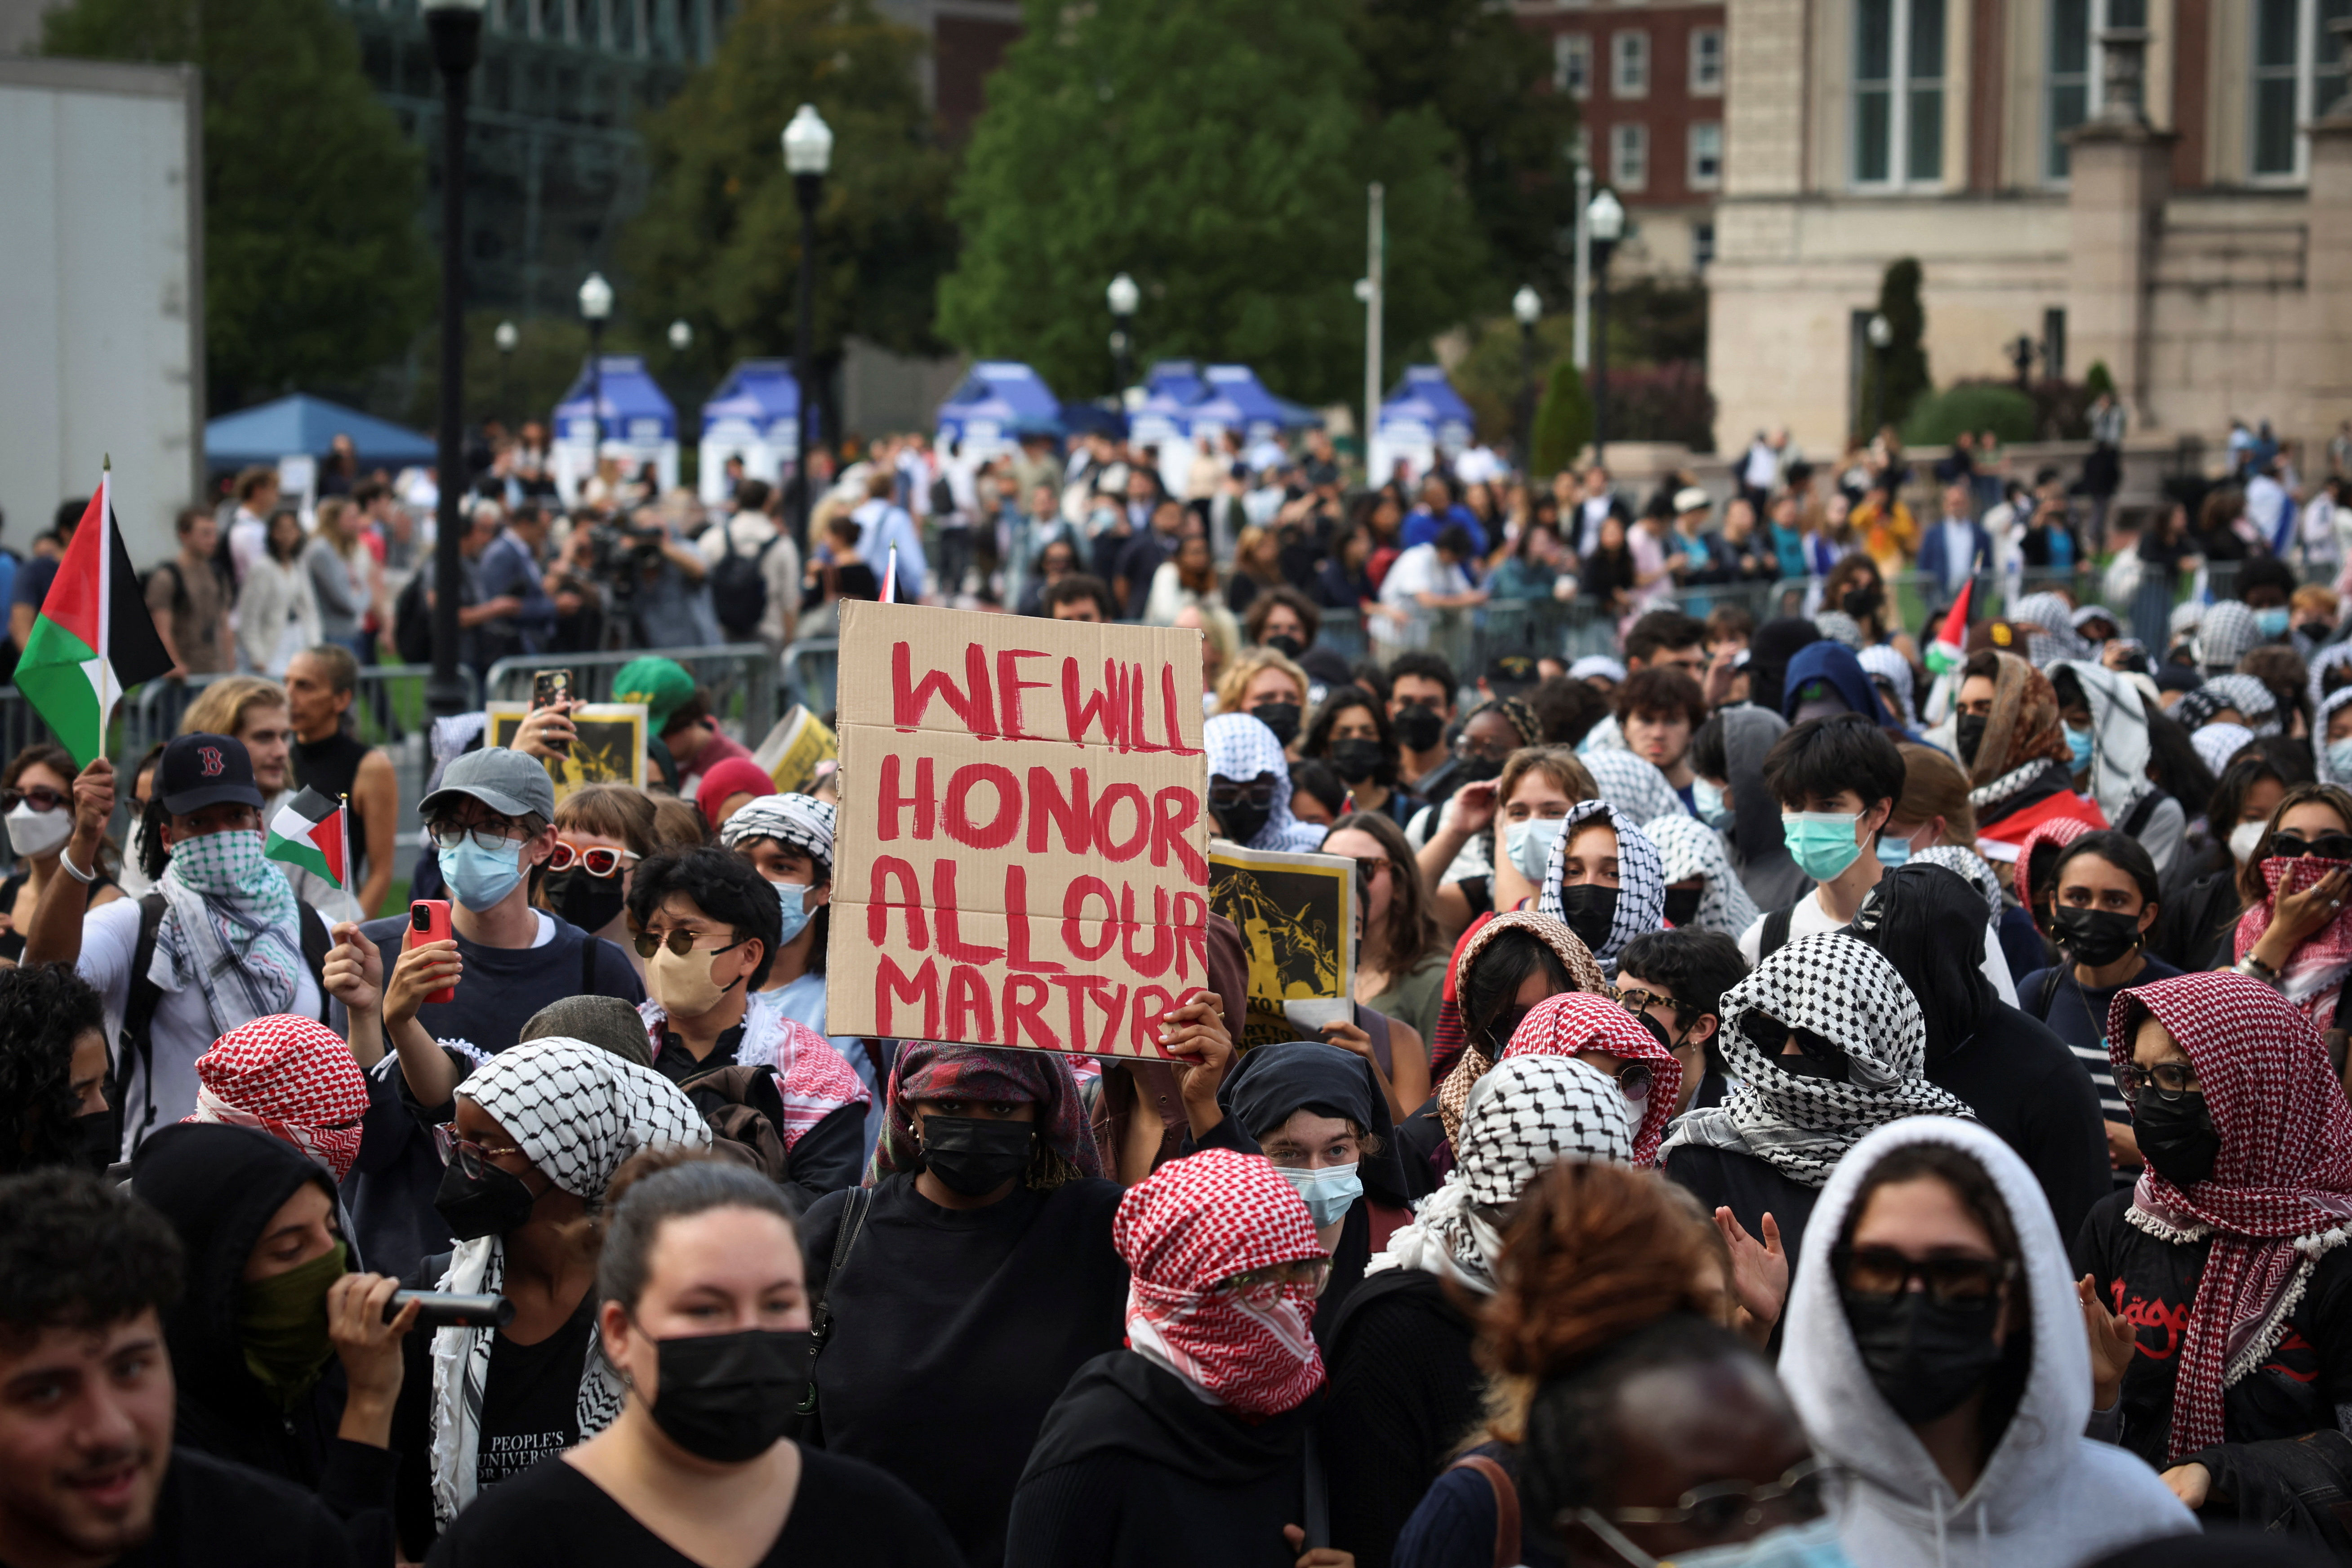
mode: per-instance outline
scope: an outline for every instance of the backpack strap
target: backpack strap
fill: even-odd
[[[331,946],[331,933],[323,915],[315,908],[298,899],[298,917],[301,951],[320,998],[320,1022],[327,1025],[331,1000],[323,983],[323,965]]]
[[[1494,1492],[1496,1512],[1493,1568],[1514,1568],[1522,1562],[1520,1510],[1516,1486],[1508,1470],[1496,1459],[1485,1455],[1468,1454],[1455,1460],[1450,1468],[1474,1470],[1485,1477]]]
[[[1789,939],[1794,905],[1770,910],[1765,917],[1759,945],[1759,963],[1786,944]]]
[[[149,977],[166,903],[163,894],[152,890],[140,900],[141,921],[133,950],[110,1096],[119,1113],[128,1103],[127,1095],[137,1069],[144,1072],[149,1088],[146,1125],[152,1125],[155,1116],[152,1090],[152,1021],[163,992]],[[143,1138],[145,1125],[138,1131]]]
[[[582,974],[580,995],[598,994],[596,975],[599,938],[593,933],[583,933]]]
[[[2042,1022],[2047,1022],[2067,962],[2062,953],[2059,962],[2050,966],[2046,973],[2033,1016]]]
[[[813,1302],[809,1379],[798,1412],[805,1417],[818,1413],[818,1386],[815,1379],[816,1364],[830,1336],[833,1321],[829,1300],[831,1289],[842,1271],[870,1210],[873,1190],[861,1185],[846,1189],[846,1200],[836,1231],[827,1278]]]
[[[2163,792],[2151,789],[2130,812],[2121,826],[2121,832],[2136,839],[2145,828],[2161,803],[2166,797]]]

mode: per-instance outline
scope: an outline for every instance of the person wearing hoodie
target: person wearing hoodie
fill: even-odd
[[[1621,808],[1601,798],[1579,803],[1570,810],[1549,857],[1537,903],[1538,912],[1567,924],[1583,942],[1606,975],[1613,974],[1617,956],[1633,937],[1661,929],[1665,896],[1663,861],[1654,844]]]
[[[1841,1543],[1856,1568],[2065,1568],[2131,1542],[2194,1532],[2196,1522],[2145,1463],[2082,1434],[2090,1414],[2091,1358],[2063,1247],[2031,1171],[1991,1132],[1969,1122],[1929,1115],[1885,1125],[1854,1146],[1824,1188],[1812,1220],[1819,1244],[1798,1264],[1779,1370],[1832,1479],[1829,1496]]]
[[[2003,826],[2073,790],[2074,756],[2061,718],[2058,699],[2048,678],[2016,655],[1987,647],[1970,655],[1961,668],[1954,734],[1960,763],[1969,769],[1970,796],[1980,836],[2014,841],[2019,833],[2000,831]]]
[[[1900,742],[1916,739],[1888,704],[1862,665],[1856,652],[1838,642],[1826,639],[1804,647],[1790,658],[1783,678],[1780,715],[1793,725],[1811,719],[1847,712],[1861,714]]]
[[[1698,779],[1694,787],[1700,819],[1722,833],[1734,868],[1752,901],[1764,910],[1792,904],[1812,883],[1786,847],[1779,807],[1762,776],[1763,760],[1788,726],[1777,712],[1754,704],[1721,709],[1693,738],[1691,756]]]
[[[2092,1205],[2113,1189],[2107,1142],[2095,1089],[2062,1040],[2043,1024],[1998,998],[1981,970],[1981,896],[1958,875],[1940,866],[1919,864],[1890,871],[1866,900],[1851,930],[1877,949],[1906,983],[1925,1016],[1927,1079],[1967,1103],[1977,1118],[2026,1162],[2041,1186],[2063,1237],[2078,1232]]]
[[[2107,1011],[2110,1063],[2130,1109],[2144,1168],[2136,1185],[2096,1205],[2074,1247],[2094,1355],[2095,1428],[2159,1469],[2170,1489],[2206,1520],[2299,1536],[2343,1559],[2352,1552],[2344,1520],[2352,1489],[2352,1110],[2311,1020],[2274,989],[2242,974],[2199,973],[2123,991]]]
[[[1297,822],[1290,808],[1292,790],[1282,742],[1264,722],[1247,714],[1217,714],[1205,721],[1202,731],[1209,775],[1207,805],[1223,836],[1251,848],[1312,852],[1318,848],[1325,832],[1321,826]]]
[[[257,1128],[190,1122],[163,1129],[143,1142],[133,1162],[131,1191],[169,1220],[184,1248],[185,1289],[163,1319],[177,1390],[173,1438],[178,1446],[252,1467],[314,1492],[341,1521],[357,1562],[379,1565],[392,1561],[394,1488],[399,1457],[391,1447],[393,1411],[403,1383],[403,1341],[418,1315],[414,1303],[385,1321],[396,1279],[350,1271],[330,1170],[292,1144]]]
[[[2055,661],[2046,668],[2060,710],[2078,786],[2095,799],[2109,824],[2142,843],[2161,877],[2181,854],[2189,816],[2182,804],[2160,788],[2149,775],[2153,751],[2142,690],[2132,680],[2087,659]]]

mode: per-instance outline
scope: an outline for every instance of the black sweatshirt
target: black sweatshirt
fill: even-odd
[[[2066,1045],[2042,1023],[1997,1000],[1980,1017],[1977,1031],[1957,1048],[1926,1065],[1928,1080],[1966,1102],[1982,1124],[2009,1145],[2032,1170],[2053,1210],[2062,1237],[2076,1235],[2091,1207],[2115,1187],[2097,1092]]]
[[[1392,1268],[1367,1277],[1338,1317],[1326,1350],[1329,1397],[1319,1428],[1328,1479],[1334,1546],[1355,1552],[1358,1568],[1386,1568],[1404,1523],[1481,1415],[1485,1380],[1473,1357],[1475,1328],[1436,1276],[1419,1269]]]
[[[1685,1143],[1670,1150],[1660,1162],[1661,1172],[1694,1194],[1708,1212],[1726,1205],[1751,1237],[1762,1241],[1761,1216],[1771,1212],[1781,1236],[1792,1279],[1801,1253],[1806,1226],[1822,1190],[1792,1180],[1762,1158],[1739,1151]]]
[[[111,1568],[377,1568],[355,1559],[342,1526],[319,1500],[287,1481],[200,1452],[174,1447],[159,1493],[150,1538],[116,1559]]]
[[[1018,1186],[1005,1200],[977,1210],[946,1210],[920,1195],[910,1175],[884,1177],[838,1279],[831,1278],[832,1255],[846,1194],[831,1194],[810,1207],[803,1225],[811,1292],[824,1291],[834,1331],[816,1365],[820,1415],[809,1440],[894,1474],[935,1509],[969,1562],[982,1568],[1000,1562],[1014,1486],[1046,1413],[1077,1368],[1123,1343],[1128,1270],[1110,1242],[1111,1222],[1123,1190],[1108,1180],[1081,1179],[1044,1194]]]
[[[1004,1560],[1010,1568],[1290,1568],[1301,1554],[1282,1535],[1285,1525],[1306,1525],[1306,1443],[1318,1413],[1319,1398],[1260,1422],[1205,1403],[1189,1384],[1131,1351],[1117,1351],[1083,1366],[1047,1416],[1013,1498]]]

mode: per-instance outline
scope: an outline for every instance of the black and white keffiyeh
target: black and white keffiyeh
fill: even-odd
[[[2236,710],[2257,737],[2278,734],[2281,730],[2277,700],[2268,686],[2255,677],[2238,672],[2211,676],[2202,685],[2182,697],[2176,706],[2176,717],[2193,731],[2210,721],[2213,716],[2226,708]]]
[[[2313,656],[2308,668],[2308,700],[2312,710],[2316,713],[2326,697],[2331,695],[2328,678],[2332,672],[2345,671],[2336,676],[2336,689],[2341,690],[2347,678],[2352,677],[2352,642],[2332,644],[2322,648]],[[2315,731],[2325,731],[2315,722]]]
[[[1734,1150],[1764,1160],[1793,1181],[1818,1188],[1853,1142],[1883,1124],[1910,1115],[1973,1116],[1964,1103],[1924,1079],[1926,1030],[1919,1005],[1891,964],[1867,943],[1837,931],[1798,938],[1774,952],[1722,998],[1722,1049],[1736,1081],[1723,1106],[1689,1111],[1678,1121],[1660,1156],[1683,1144]],[[1844,1081],[1789,1072],[1752,1043],[1748,1030],[1759,1016],[1818,1037],[1845,1054]]]
[[[2053,661],[2083,659],[2093,656],[2092,645],[2074,629],[2073,605],[2056,593],[2041,593],[2021,597],[2011,608],[2010,617],[2012,624],[2028,623],[2040,629],[2026,634],[2027,658],[2037,668],[2046,668]]]
[[[1738,937],[1760,912],[1732,869],[1718,832],[1692,817],[1676,816],[1655,818],[1637,830],[1654,841],[1662,858],[1664,881],[1669,887],[1696,875],[1703,882],[1698,909],[1690,929],[1721,931]]]
[[[1906,728],[1917,729],[1917,719],[1914,695],[1916,674],[1908,660],[1893,646],[1881,644],[1863,648],[1857,654],[1858,661],[1867,675],[1886,681],[1893,689],[1899,714]]]
[[[1824,639],[1838,643],[1858,653],[1865,647],[1865,639],[1862,627],[1855,618],[1841,610],[1826,610],[1814,615],[1811,622]]]
[[[2352,704],[2352,686],[2344,686],[2330,693],[2316,705],[2312,724],[2314,754],[2318,782],[2352,787],[2352,773],[2334,766],[2329,757],[2328,726],[2335,713]]]
[[[709,1126],[686,1094],[664,1076],[582,1040],[558,1037],[515,1047],[490,1058],[461,1081],[457,1092],[487,1111],[554,1184],[595,1205],[623,1163],[643,1150],[660,1147],[709,1148]],[[446,1327],[434,1335],[431,1360],[431,1481],[436,1517],[446,1525],[476,1495],[483,1404],[495,1331]],[[498,1293],[503,1281],[503,1239],[496,1235],[459,1244],[436,1289],[458,1294]],[[604,1429],[620,1411],[623,1388],[593,1336],[582,1374],[575,1413],[583,1440]]]
[[[1613,979],[1617,956],[1633,937],[1661,929],[1665,887],[1662,861],[1655,845],[1606,799],[1581,802],[1570,810],[1548,858],[1537,911],[1559,921],[1564,918],[1561,891],[1565,856],[1582,825],[1596,820],[1614,829],[1618,838],[1619,894],[1609,938],[1592,952],[1606,975]]]
[[[2120,675],[2087,659],[2060,659],[2050,668],[2053,674],[2063,669],[2072,674],[2090,709],[2094,739],[2091,792],[2109,823],[2126,823],[2141,800],[2157,789],[2146,773],[2151,751],[2143,698],[2138,688]]]
[[[2210,773],[2218,779],[2228,770],[2231,760],[2258,739],[2254,731],[2244,725],[2223,721],[2204,723],[2192,731],[2190,740],[2192,747]]]
[[[1601,799],[1616,807],[1636,827],[1665,816],[1689,815],[1685,806],[1664,773],[1650,762],[1629,750],[1611,748],[1579,753],[1580,759],[1593,777]]]
[[[720,845],[731,849],[756,838],[768,837],[809,856],[822,876],[831,878],[836,812],[833,805],[802,794],[780,794],[755,798],[730,816],[719,830]]]
[[[1989,922],[1997,922],[2003,910],[2003,894],[1998,875],[1984,858],[1974,851],[1958,846],[1938,845],[1926,850],[1914,852],[1912,862],[1940,866],[1958,874],[1978,889],[1987,900]]]
[[[147,978],[163,990],[177,992],[194,984],[205,1002],[217,1038],[259,1018],[291,1012],[304,969],[300,907],[281,866],[266,858],[261,833],[231,829],[180,839],[156,888],[165,904]]]
[[[2196,658],[2206,671],[2217,674],[2233,670],[2243,655],[2263,639],[2253,610],[2239,600],[2221,600],[2206,606],[2198,621],[2194,646]]]
[[[1415,1207],[1415,1220],[1393,1233],[1384,1252],[1369,1262],[1367,1273],[1411,1268],[1455,1279],[1476,1293],[1492,1294],[1503,1238],[1477,1211],[1512,1203],[1557,1158],[1567,1157],[1627,1165],[1632,1160],[1633,1125],[1627,1102],[1612,1079],[1570,1057],[1527,1056],[1503,1061],[1473,1087],[1459,1131],[1454,1166],[1442,1185]]]
[[[1282,744],[1264,722],[1246,713],[1213,715],[1202,726],[1208,773],[1244,784],[1263,773],[1271,773],[1275,788],[1269,816],[1264,827],[1244,847],[1258,849],[1311,853],[1319,848],[1326,830],[1318,826],[1299,822],[1292,814],[1290,802],[1293,792]]]

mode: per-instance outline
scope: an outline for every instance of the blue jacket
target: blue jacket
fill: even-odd
[[[1890,712],[1884,699],[1851,649],[1840,643],[1825,639],[1804,646],[1790,660],[1783,679],[1782,717],[1793,723],[1804,686],[1814,680],[1825,681],[1833,688],[1850,710],[1868,718],[1899,740],[1915,741],[1918,738],[1904,727],[1898,715]]]
[[[1449,508],[1442,519],[1424,508],[1417,508],[1405,518],[1400,532],[1400,549],[1409,549],[1423,543],[1434,543],[1443,527],[1450,523],[1460,523],[1472,536],[1476,555],[1482,559],[1487,554],[1488,543],[1485,531],[1476,515],[1465,506],[1456,504]]]
[[[1926,579],[1925,589],[1930,599],[1948,601],[1956,591],[1946,584],[1949,570],[1944,519],[1940,518],[1924,527],[1922,542],[1914,566]],[[1971,521],[1969,525],[1972,541],[1969,574],[1971,577],[1991,571],[1992,541],[1981,524]]]

